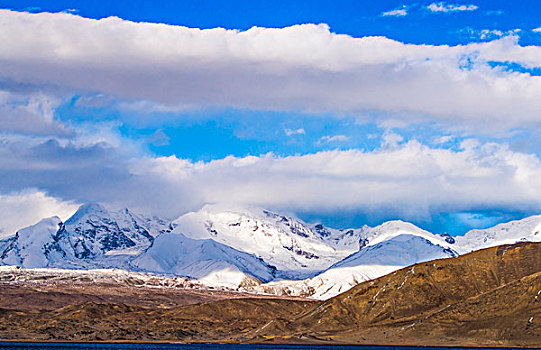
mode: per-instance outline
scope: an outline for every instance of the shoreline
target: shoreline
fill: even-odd
[[[244,346],[257,345],[261,345],[270,347],[283,345],[288,346],[314,346],[318,347],[331,346],[362,347],[378,347],[385,348],[389,347],[402,348],[423,348],[430,349],[434,348],[453,349],[539,349],[540,347],[531,346],[509,345],[500,344],[482,345],[414,345],[412,344],[400,345],[389,343],[366,343],[362,344],[354,343],[336,343],[319,341],[309,342],[245,342],[207,341],[161,341],[145,340],[141,341],[133,340],[116,340],[82,341],[56,340],[10,339],[0,339],[0,345],[12,343],[45,344],[118,344],[122,345],[139,344],[174,345],[240,345]]]

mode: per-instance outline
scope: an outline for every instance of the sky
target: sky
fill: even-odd
[[[538,1],[283,1],[0,1],[0,221],[0,237],[47,216],[57,215],[65,220],[84,202],[97,202],[171,218],[211,203],[228,203],[267,208],[338,228],[374,225],[393,219],[408,220],[427,230],[455,234],[541,213],[541,35],[540,5]]]

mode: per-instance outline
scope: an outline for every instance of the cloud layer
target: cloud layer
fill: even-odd
[[[290,111],[352,113],[383,111],[408,122],[421,121],[435,121],[463,128],[484,126],[506,129],[540,122],[541,98],[541,77],[490,67],[489,62],[511,62],[527,68],[541,67],[541,46],[521,47],[515,35],[490,42],[456,46],[409,45],[381,37],[356,38],[332,33],[326,25],[303,24],[280,29],[255,27],[243,32],[218,28],[205,30],[161,24],[136,23],[113,17],[95,20],[64,13],[21,13],[0,9],[0,78],[8,81],[58,87],[82,93],[101,93],[129,101],[149,101],[158,105],[187,108],[224,107]]]
[[[512,152],[505,147],[494,144],[477,145],[466,141],[458,151],[431,148],[414,141],[372,152],[366,152],[354,150],[321,152],[302,156],[278,157],[271,155],[241,158],[229,157],[207,163],[194,163],[172,157],[143,160],[145,175],[151,174],[174,186],[195,188],[203,202],[215,202],[230,201],[299,210],[332,210],[348,208],[357,208],[365,212],[390,211],[400,217],[421,217],[435,210],[446,211],[501,207],[539,207],[541,201],[537,195],[541,189],[541,164],[536,156]]]
[[[122,154],[122,148],[100,143],[93,145],[78,146],[47,141],[29,146],[24,142],[1,142],[0,149],[3,161],[0,165],[1,185],[0,191],[21,191],[34,185],[56,198],[56,204],[49,206],[50,212],[61,206],[62,199],[78,202],[97,201],[172,217],[198,208],[207,203],[226,202],[261,206],[295,212],[325,213],[340,210],[357,211],[382,219],[397,217],[409,220],[428,219],[432,214],[484,209],[536,211],[541,209],[541,162],[537,156],[511,151],[508,147],[492,143],[481,144],[474,140],[466,140],[455,150],[426,146],[414,140],[404,142],[399,135],[389,133],[383,136],[381,148],[373,151],[348,150],[319,152],[305,155],[281,157],[272,154],[244,157],[228,157],[208,162],[195,162],[175,157],[144,157],[132,158]],[[1,224],[8,229],[18,226],[18,223],[5,221]],[[0,220],[14,220],[10,210]],[[49,202],[51,198],[47,197],[36,203]],[[29,202],[24,193],[20,202]]]

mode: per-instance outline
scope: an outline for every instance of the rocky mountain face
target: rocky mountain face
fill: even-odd
[[[172,221],[137,214],[127,209],[111,210],[99,204],[85,204],[63,224],[57,217],[45,219],[34,225],[20,230],[13,236],[0,242],[0,264],[21,266],[26,268],[47,267],[78,269],[113,268],[194,278],[209,286],[222,286],[256,292],[327,299],[347,290],[361,282],[379,277],[409,265],[433,259],[452,257],[489,246],[524,241],[541,241],[541,215],[499,225],[491,229],[470,231],[466,235],[457,237],[433,234],[404,221],[390,221],[376,227],[365,226],[357,229],[336,230],[320,224],[309,225],[295,218],[259,208],[218,205],[207,205],[199,211],[186,214]]]
[[[98,204],[87,204],[80,207],[76,213],[64,223],[57,217],[44,219],[32,226],[19,230],[13,237],[0,242],[0,258],[3,264],[29,268],[38,267],[92,268],[101,267],[113,267],[124,268],[129,267],[129,261],[135,256],[141,253],[151,246],[155,238],[169,229],[169,222],[155,217],[146,217],[132,213],[127,209],[116,211],[111,211]]]

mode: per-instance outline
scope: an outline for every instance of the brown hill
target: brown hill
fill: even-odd
[[[66,340],[77,341],[116,340],[159,341],[177,340],[188,341],[237,341],[245,338],[245,334],[250,334],[273,320],[280,319],[284,322],[290,322],[298,315],[312,309],[318,302],[278,299],[248,298],[250,299],[234,299],[188,305],[167,309],[149,309],[121,304],[101,304],[93,302],[63,307],[54,311],[38,310],[25,310],[21,311],[0,309],[0,339]]]
[[[288,338],[302,339],[306,337],[352,343],[425,344],[442,345],[446,344],[477,345],[515,344],[541,345],[540,310],[541,295],[536,298],[541,289],[541,243],[522,243],[516,245],[491,248],[450,259],[443,259],[415,265],[369,282],[362,283],[349,291],[331,299],[287,325]],[[283,329],[275,333],[269,328],[265,337],[281,339],[284,335]]]

